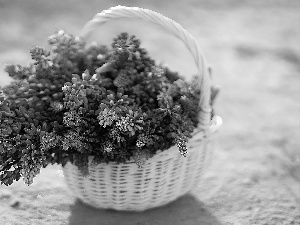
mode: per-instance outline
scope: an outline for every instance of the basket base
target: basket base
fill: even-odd
[[[90,203],[92,202],[87,202],[83,199],[81,199],[76,196],[74,196],[76,199],[76,201],[81,202],[79,203],[88,207],[91,207],[98,210],[103,210],[115,212],[122,212],[127,213],[125,212],[132,213],[141,213],[146,212],[150,210],[153,210],[165,207],[173,204],[177,201],[185,196],[187,196],[191,195],[191,191],[190,191],[180,196],[179,196],[172,200],[171,199],[167,202],[159,204],[155,206],[154,205],[151,207],[142,207],[138,209],[136,207],[130,208],[126,208],[118,207],[120,208],[114,207],[105,207],[101,206],[100,208],[97,204],[94,205]]]

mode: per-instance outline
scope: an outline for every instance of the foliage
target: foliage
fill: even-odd
[[[0,89],[0,179],[2,184],[9,185],[22,177],[29,186],[42,167],[56,163],[64,165],[68,162],[74,163],[87,176],[89,157],[93,157],[92,164],[115,162],[120,163],[133,159],[139,166],[143,166],[147,159],[152,156],[159,150],[165,150],[176,144],[180,152],[185,156],[187,152],[186,143],[192,132],[198,123],[199,106],[198,106],[200,90],[194,85],[185,81],[177,74],[165,68],[157,66],[144,49],[140,47],[140,41],[133,36],[123,33],[113,40],[111,48],[94,44],[86,44],[81,39],[60,31],[49,38],[50,51],[37,47],[32,48],[30,52],[34,63],[27,67],[16,65],[10,65],[6,67],[6,71],[14,80],[11,84]]]

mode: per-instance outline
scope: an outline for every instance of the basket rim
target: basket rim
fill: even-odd
[[[193,137],[189,139],[188,144],[193,140],[198,141],[203,141],[208,138],[210,138],[210,134],[211,135],[215,134],[218,131],[222,124],[222,117],[216,115],[212,118],[211,123],[211,124],[207,133],[202,129],[196,129],[194,133],[193,132]],[[169,149],[163,151],[159,150],[153,155],[153,157],[148,158],[144,166],[145,166],[152,161],[156,161],[159,160],[163,161],[176,156],[179,156],[180,154],[176,145],[172,145]],[[131,158],[125,162],[119,163],[115,162],[111,162],[105,163],[105,162],[97,164],[97,166],[102,164],[114,166],[120,166],[130,164],[136,164],[133,158]],[[190,148],[188,145],[188,155],[190,151],[191,152],[197,151],[200,149],[196,148]],[[94,156],[90,155],[89,158],[89,166],[91,166],[90,163],[91,163]],[[186,157],[180,156],[184,159]],[[71,162],[67,162],[69,163],[73,165]]]

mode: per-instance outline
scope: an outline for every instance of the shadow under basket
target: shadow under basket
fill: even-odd
[[[94,207],[127,211],[143,211],[148,209],[165,205],[188,193],[199,185],[202,173],[209,163],[212,157],[213,144],[216,132],[222,123],[221,118],[217,116],[211,117],[211,78],[207,64],[197,42],[182,26],[170,19],[158,13],[145,9],[133,7],[116,6],[97,14],[94,18],[85,25],[81,34],[81,38],[86,38],[94,28],[111,20],[128,18],[141,19],[161,26],[171,34],[181,39],[192,55],[197,66],[201,89],[199,106],[201,107],[199,118],[199,130],[193,134],[192,138],[188,142],[188,152],[186,157],[182,156],[176,146],[156,154],[152,158],[148,159],[143,167],[139,168],[134,161],[129,161],[121,164],[113,163],[104,163],[100,164],[95,167],[89,166],[90,175],[86,177],[82,176],[77,167],[69,162],[63,169],[66,182],[73,195],[78,198],[83,202]]]

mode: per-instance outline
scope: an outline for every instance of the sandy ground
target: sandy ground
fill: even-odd
[[[36,45],[46,46],[46,38],[58,29],[64,29],[73,34],[78,34],[81,28],[95,13],[114,5],[140,6],[152,9],[172,18],[181,24],[197,38],[208,60],[214,68],[214,81],[222,86],[222,92],[217,102],[217,112],[223,119],[224,123],[220,131],[211,167],[206,172],[198,189],[192,193],[166,206],[141,213],[126,213],[92,208],[83,204],[72,197],[66,186],[59,166],[51,166],[43,170],[29,188],[21,180],[8,187],[0,186],[0,225],[64,225],[94,225],[98,224],[109,225],[117,224],[132,225],[219,225],[254,224],[277,225],[300,224],[300,50],[300,2],[295,0],[240,1],[236,0],[216,1],[198,1],[194,0],[182,1],[172,1],[172,4],[157,0],[153,1],[94,1],[67,1],[0,0],[0,66],[10,63],[27,64],[30,60],[28,51],[31,46]],[[181,44],[153,26],[137,23],[133,30],[129,25],[131,22],[122,22],[118,25],[114,23],[102,29],[92,37],[102,43],[108,43],[116,31],[128,30],[141,38],[153,57],[184,74],[192,74],[196,71],[193,62]],[[0,71],[0,84],[7,84],[9,80],[3,71]]]

